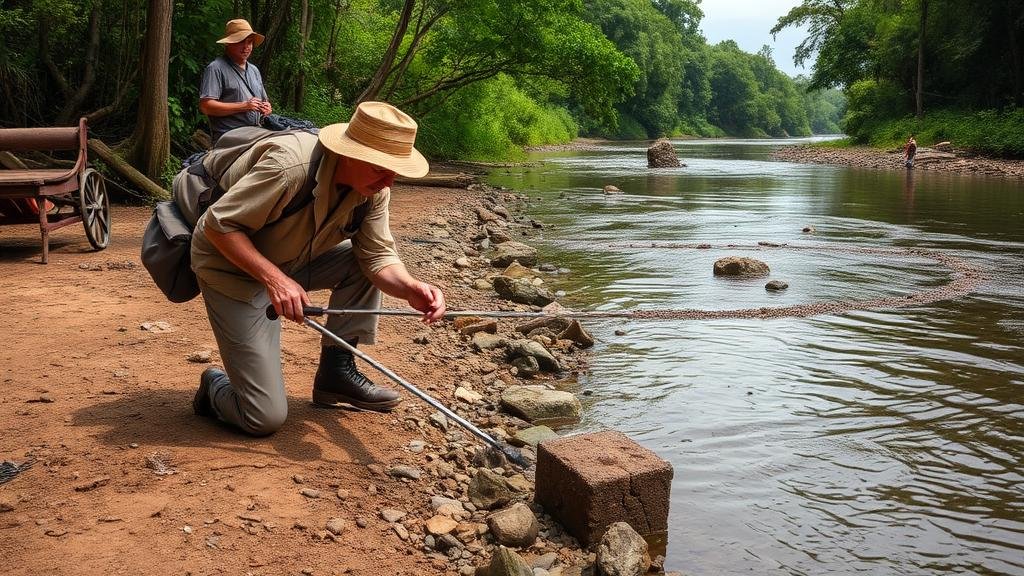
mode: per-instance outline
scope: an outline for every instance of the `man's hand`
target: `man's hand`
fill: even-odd
[[[430,284],[419,281],[414,281],[409,287],[407,299],[408,303],[415,309],[423,313],[422,321],[426,324],[430,324],[443,318],[446,310],[446,306],[444,296],[440,289]]]
[[[300,284],[283,274],[265,282],[269,298],[278,315],[299,323],[303,323],[303,307],[311,304],[309,297]]]

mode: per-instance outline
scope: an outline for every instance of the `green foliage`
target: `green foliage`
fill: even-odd
[[[502,75],[493,79],[473,84],[457,93],[419,125],[418,146],[428,156],[439,158],[454,158],[480,160],[522,159],[522,146],[567,143],[577,136],[578,126],[565,109],[541,105],[518,89],[510,77]]]
[[[847,91],[847,113],[843,120],[844,131],[856,141],[863,143],[870,140],[872,132],[879,123],[903,115],[903,111],[907,110],[910,96],[906,91],[890,82],[870,80],[862,80],[852,85]]]
[[[975,112],[948,109],[928,114],[919,120],[911,116],[895,119],[881,119],[874,123],[866,141],[873,146],[887,148],[902,146],[910,135],[914,134],[920,146],[925,146],[949,140],[954,146],[976,152],[1008,157],[1024,157],[1024,109],[1014,108],[1006,111],[989,110]]]

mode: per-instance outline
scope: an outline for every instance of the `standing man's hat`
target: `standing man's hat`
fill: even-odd
[[[254,31],[248,21],[244,19],[235,19],[227,22],[225,29],[225,37],[217,40],[217,43],[224,44],[233,44],[244,40],[250,36],[255,36],[254,43],[254,47],[258,46],[264,42],[265,36]]]
[[[419,178],[426,175],[429,170],[428,162],[414,146],[418,124],[408,115],[391,105],[380,102],[363,102],[358,105],[349,123],[332,124],[320,129],[319,138],[324,147],[337,154],[361,160],[390,170],[405,177]]]

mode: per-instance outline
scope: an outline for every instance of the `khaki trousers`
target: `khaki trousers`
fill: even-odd
[[[230,383],[211,390],[213,408],[220,420],[236,426],[248,434],[260,436],[271,434],[280,428],[287,416],[287,401],[281,364],[280,345],[281,320],[269,320],[264,312],[270,303],[266,291],[261,291],[249,302],[239,301],[224,295],[205,283],[200,270],[197,274],[209,318]],[[345,241],[290,276],[308,291],[331,289],[329,308],[371,309],[380,307],[381,293],[364,275],[352,253],[350,241]],[[361,343],[373,344],[378,320],[374,314],[344,316],[329,316],[325,325],[330,331],[345,339],[358,338]],[[322,337],[322,346],[332,343],[326,337]]]

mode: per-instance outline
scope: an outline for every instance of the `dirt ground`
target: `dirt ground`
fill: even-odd
[[[410,424],[410,417],[425,419],[433,410],[404,391],[402,405],[391,414],[313,408],[309,398],[319,350],[319,335],[292,322],[283,328],[282,345],[290,414],[283,429],[268,438],[253,439],[192,414],[191,402],[201,371],[211,364],[188,361],[190,354],[212,350],[212,364],[219,360],[200,297],[185,304],[170,304],[154,286],[138,259],[141,234],[151,212],[147,207],[114,207],[112,243],[105,251],[92,252],[78,224],[53,233],[49,265],[41,265],[38,229],[32,226],[0,227],[0,290],[4,294],[2,394],[0,401],[0,460],[34,464],[0,487],[0,552],[4,574],[456,574],[455,566],[404,541],[378,511],[385,507],[428,518],[431,488],[420,481],[391,478],[380,470],[394,464],[425,465],[434,445],[445,443],[441,431]],[[448,392],[461,377],[457,364],[425,355],[412,339],[424,330],[415,318],[382,318],[379,344],[362,348],[394,371],[431,390]],[[424,219],[472,204],[474,191],[404,187],[393,194],[392,225],[409,268],[417,275],[417,260],[406,257]],[[418,275],[444,288],[450,304],[465,308],[473,290],[452,288],[436,267]],[[330,518],[342,518],[347,529],[335,538],[323,529]],[[417,454],[408,449],[411,440],[426,440],[427,449]],[[165,322],[168,329],[145,329],[143,324]],[[423,533],[417,520],[410,521],[409,531]],[[314,302],[326,303],[326,293],[314,295]],[[380,384],[385,378],[364,367]]]

